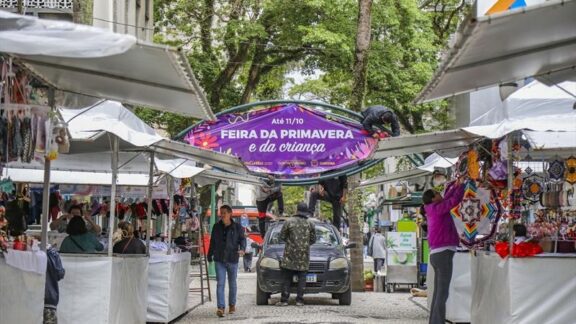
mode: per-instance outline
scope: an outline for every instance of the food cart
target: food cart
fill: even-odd
[[[413,287],[418,285],[418,270],[417,259],[416,236],[416,232],[388,232],[386,235],[386,283],[385,281],[386,292],[392,293],[399,285],[405,285]]]

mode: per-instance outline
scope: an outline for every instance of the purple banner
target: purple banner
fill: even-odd
[[[185,135],[184,141],[198,147],[234,155],[240,158],[251,171],[293,177],[300,175],[316,174],[348,166],[370,156],[376,147],[378,141],[366,135],[359,123],[350,122],[327,114],[294,104],[289,104],[243,113],[220,115],[216,121],[203,122]]]

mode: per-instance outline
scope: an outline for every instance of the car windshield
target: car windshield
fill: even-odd
[[[329,227],[325,226],[315,226],[316,236],[316,244],[327,245],[338,245],[339,241],[335,234]],[[280,232],[283,226],[276,226],[272,231],[269,237],[268,244],[274,245],[286,243],[280,239]]]

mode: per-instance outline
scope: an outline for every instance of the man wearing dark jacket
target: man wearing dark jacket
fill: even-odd
[[[290,287],[294,277],[298,278],[296,306],[304,306],[303,296],[306,283],[306,275],[309,267],[310,251],[310,246],[316,242],[315,226],[308,218],[308,207],[305,202],[300,202],[297,206],[297,211],[296,215],[285,222],[282,228],[279,236],[285,243],[284,253],[282,258],[281,265],[284,275],[284,281],[282,287],[281,301],[276,304],[279,306],[287,306],[290,294]]]
[[[243,228],[239,223],[235,223],[232,219],[232,208],[227,205],[223,205],[220,209],[221,220],[214,225],[211,236],[209,249],[207,257],[209,262],[215,261],[217,285],[217,317],[223,317],[225,313],[225,285],[226,277],[228,277],[229,289],[229,298],[228,302],[229,308],[229,314],[234,314],[236,310],[237,280],[237,276],[239,257],[244,255],[246,246],[246,240]]]
[[[394,112],[389,109],[385,107],[380,105],[375,105],[367,108],[366,110],[362,111],[363,118],[362,123],[363,128],[371,135],[375,137],[377,136],[373,128],[375,126],[379,126],[383,128],[387,133],[393,137],[400,136],[400,128],[399,123],[397,117]],[[384,124],[390,124],[390,129],[383,127]]]
[[[332,204],[333,214],[332,224],[339,230],[340,230],[342,215],[342,208],[343,204],[346,200],[347,188],[347,179],[345,176],[323,180],[319,182],[320,186],[320,190],[310,193],[309,212],[313,215],[315,210],[317,201],[321,200],[329,202]]]
[[[64,278],[65,273],[58,252],[52,247],[46,250],[47,258],[47,267],[46,272],[45,293],[44,317],[43,324],[57,324],[57,305],[59,301],[59,288],[58,281]]]

